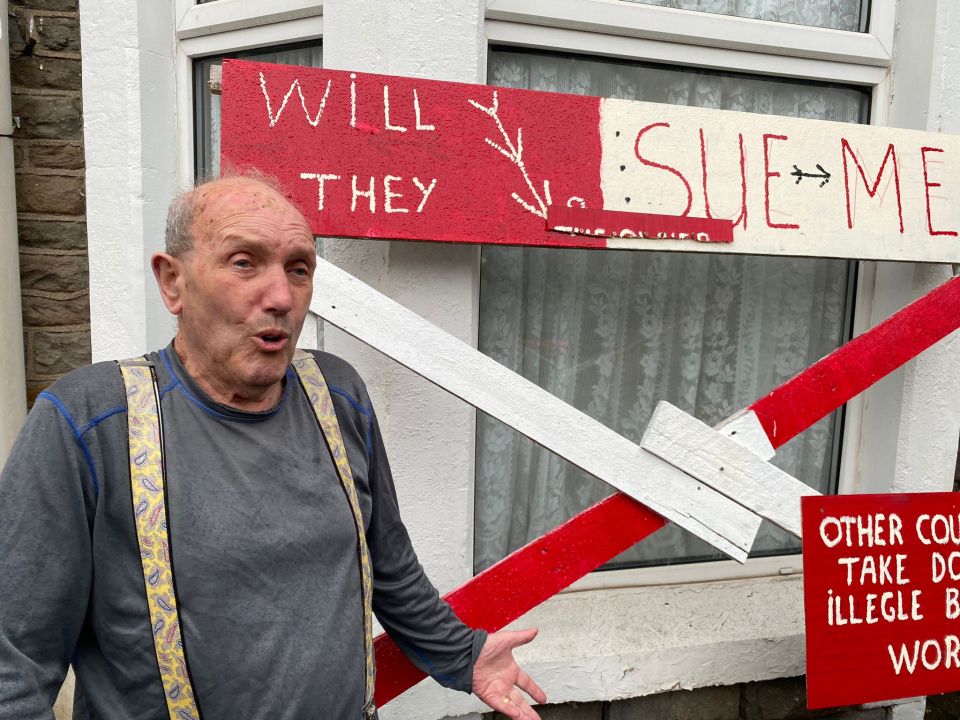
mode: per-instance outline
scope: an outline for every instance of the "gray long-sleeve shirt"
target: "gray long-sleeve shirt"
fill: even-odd
[[[214,402],[191,380],[171,347],[152,355],[162,396],[170,542],[187,660],[203,720],[359,718],[364,694],[362,613],[355,530],[349,507],[308,402],[290,369],[279,406],[263,413],[242,412]],[[40,395],[0,476],[0,720],[46,720],[69,661],[78,676],[74,718],[159,720],[168,718],[152,641],[129,484],[126,405],[121,375],[114,363],[100,363],[70,374]],[[399,515],[395,490],[377,424],[363,382],[349,364],[329,354],[316,353],[333,398],[357,488],[374,568],[374,609],[380,622],[416,664],[446,686],[469,691],[473,664],[486,636],[463,625],[440,599],[419,565]]]

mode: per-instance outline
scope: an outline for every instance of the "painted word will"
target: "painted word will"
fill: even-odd
[[[359,112],[362,107],[358,97],[355,73],[351,73],[349,91],[350,113],[349,127],[375,133],[380,130],[403,133],[409,130],[424,132],[436,132],[436,125],[425,121],[421,108],[418,91],[413,89],[411,98],[412,108],[410,113],[396,113],[396,105],[391,111],[390,88],[389,84],[382,84],[382,124],[379,123],[380,117],[379,97],[370,107],[374,108],[371,119],[376,119],[376,125],[360,117]],[[259,72],[260,86],[264,98],[270,128],[275,127],[288,105],[295,90],[307,121],[312,127],[318,127],[323,117],[333,86],[333,80],[327,80],[324,92],[313,114],[308,108],[309,101],[304,93],[302,84],[299,79],[294,79],[282,99],[271,99],[264,74]]]

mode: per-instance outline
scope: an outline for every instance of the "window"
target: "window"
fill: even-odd
[[[795,0],[622,0],[626,2],[633,2],[671,8],[706,12],[764,20],[857,32],[866,32],[869,4],[863,0],[836,0],[807,2]]]
[[[487,247],[482,249],[479,342],[480,350],[638,443],[657,401],[665,399],[708,423],[718,422],[838,346],[850,335],[856,265],[848,261],[773,257]],[[488,84],[851,122],[868,121],[870,94],[859,88],[498,48],[489,53]],[[481,570],[610,493],[607,486],[483,414],[478,417],[475,520],[475,571]],[[780,449],[774,463],[822,492],[836,491],[842,417],[836,412]],[[669,526],[615,560],[609,568],[719,559],[714,549],[675,526]],[[754,556],[799,552],[800,541],[765,523],[754,547]]]
[[[254,61],[314,67],[322,67],[322,45],[318,43],[310,43],[305,45],[268,50],[260,49],[252,51],[203,58],[194,61],[195,152],[196,177],[214,176],[219,175],[220,137],[220,96],[211,93],[208,82],[211,67],[218,65],[226,58],[236,58]]]

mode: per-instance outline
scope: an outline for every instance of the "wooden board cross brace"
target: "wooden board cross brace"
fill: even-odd
[[[729,496],[796,533],[800,498],[814,491],[763,462],[776,449],[892,371],[960,327],[960,278],[952,279],[811,366],[711,431],[677,409],[662,402],[639,447],[600,425],[605,440],[634,462],[598,468],[595,457],[570,457],[569,428],[562,421],[573,413],[583,416],[573,427],[577,436],[596,433],[595,422],[332,265],[318,258],[312,312],[461,398],[510,425],[598,476],[610,475],[622,489],[638,494],[659,513],[620,492],[594,505],[542,537],[521,548],[443,597],[467,625],[496,631],[665,525],[666,514],[738,559],[745,558],[744,535],[754,531],[760,519]],[[424,677],[385,634],[377,637],[377,704],[384,705]],[[699,512],[730,512],[719,524],[723,530],[734,530],[734,542],[691,514],[691,507],[662,499],[632,478],[643,468],[675,481],[676,486],[710,498],[709,503],[696,502]],[[490,372],[512,375],[511,387],[518,385],[534,395],[536,406],[547,405],[547,427],[534,427],[528,405],[510,409],[485,380]],[[714,448],[695,453],[697,443],[707,441]],[[763,488],[771,479],[784,487]],[[721,492],[689,477],[694,474]],[[723,456],[723,478],[716,462]]]

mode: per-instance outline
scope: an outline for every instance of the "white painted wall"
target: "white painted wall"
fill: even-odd
[[[92,354],[94,361],[132,356],[165,344],[173,334],[174,323],[160,301],[148,265],[150,255],[162,247],[166,208],[176,189],[176,102],[174,64],[175,39],[171,4],[141,0],[119,3],[109,0],[82,0],[80,7],[88,239]]]
[[[8,23],[7,0],[0,0],[0,332],[7,340],[0,345],[0,466],[1,468],[25,417],[26,403],[22,317],[20,294],[18,241],[12,135],[13,123],[11,107],[8,43]]]
[[[633,571],[614,574],[628,587],[613,587],[601,580],[577,583],[580,590],[558,596],[516,624],[538,623],[542,636],[520,655],[554,701],[614,699],[664,690],[794,675],[804,672],[801,579],[776,576],[777,562],[796,568],[796,558],[752,564],[771,576],[689,583],[723,567],[658,571],[658,585],[628,586],[651,575]],[[173,13],[148,0],[125,3],[82,0],[81,16],[84,39],[84,91],[94,356],[98,358],[128,355],[165,342],[172,330],[146,271],[146,260],[161,241],[163,207],[189,171],[184,163],[177,179],[175,161],[189,140],[193,120],[183,112],[189,87],[175,88]],[[332,329],[327,330],[326,347],[349,358],[368,380],[389,447],[406,520],[423,564],[442,592],[470,579],[472,561],[474,414],[469,407]],[[848,438],[845,471],[857,490],[945,489],[954,467],[958,428],[956,347],[949,340],[871,391],[863,401],[863,425]],[[326,67],[474,82],[483,80],[485,64],[485,0],[327,0],[323,5],[324,60]],[[326,257],[463,340],[476,343],[479,254],[477,248],[348,240],[326,240]],[[893,78],[881,80],[875,104],[894,126],[960,132],[960,13],[954,0],[926,0],[899,17]],[[877,288],[860,311],[859,326],[868,328],[945,276],[946,269],[887,263],[865,270],[863,277]],[[446,717],[478,712],[481,706],[467,696],[450,693],[428,681],[383,709],[384,720]],[[557,37],[605,51],[642,45],[564,29]],[[517,25],[517,37],[531,38],[532,25]],[[698,49],[678,46],[688,58]],[[501,17],[496,32],[507,32]]]

